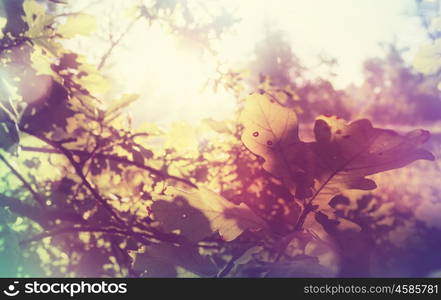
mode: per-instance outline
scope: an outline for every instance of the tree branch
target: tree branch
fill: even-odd
[[[122,40],[128,33],[136,23],[141,17],[142,16],[139,16],[133,20],[127,27],[124,31],[118,38],[117,40],[113,41],[111,41],[111,44],[109,48],[106,52],[101,58],[100,62],[98,65],[97,69],[100,70],[101,70],[104,65],[114,49]]]
[[[61,234],[70,233],[86,232],[93,233],[104,233],[114,235],[130,236],[136,238],[140,242],[145,245],[149,245],[155,242],[156,243],[159,241],[163,242],[183,244],[188,242],[177,235],[173,234],[168,234],[160,232],[136,232],[132,230],[123,230],[116,228],[85,227],[64,227],[49,231],[38,234],[30,238],[22,240],[19,244],[24,245],[44,239],[44,238],[56,236]],[[214,247],[210,245],[204,245],[196,244],[192,246],[202,247],[201,248],[213,249]]]
[[[80,224],[88,223],[82,217],[81,215],[75,213],[62,210],[45,208],[44,210],[39,208],[32,205],[27,204],[20,200],[16,198],[10,197],[0,194],[0,207],[4,207],[6,206],[14,213],[28,218],[36,222],[44,228],[48,226],[50,221],[54,221],[58,219],[62,219],[63,221],[72,222]]]
[[[0,159],[10,170],[22,183],[25,188],[30,192],[35,200],[41,207],[45,207],[45,202],[44,200],[33,188],[24,178],[5,158],[4,156],[0,154]]]
[[[188,180],[175,176],[168,174],[167,173],[145,165],[141,163],[127,159],[118,155],[97,153],[93,155],[96,158],[106,159],[122,163],[123,164],[134,166],[147,171],[163,179],[168,178],[185,184],[196,189],[197,185]],[[27,151],[44,153],[59,154],[64,154],[56,149],[51,149],[36,147],[23,146],[20,148],[24,151]],[[70,150],[73,154],[80,155],[84,155],[86,156],[90,154],[86,151],[78,150]]]
[[[77,233],[81,232],[100,233],[105,233],[117,235],[130,236],[138,236],[139,234],[122,230],[115,228],[110,228],[88,227],[67,227],[63,228],[60,228],[52,231],[46,232],[39,234],[27,239],[22,240],[19,244],[24,245],[49,237],[51,237],[66,233]]]
[[[107,202],[100,194],[92,185],[87,179],[82,169],[82,165],[74,160],[73,154],[70,150],[65,148],[60,142],[53,141],[43,136],[38,135],[29,130],[24,128],[21,125],[20,130],[37,138],[56,149],[67,158],[74,169],[76,173],[80,178],[86,187],[92,194],[97,201],[122,225],[124,224],[124,220],[122,220],[118,214],[114,211],[112,206],[107,203]]]

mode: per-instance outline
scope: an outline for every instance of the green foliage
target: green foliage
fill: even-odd
[[[13,218],[10,212],[1,206],[0,211],[0,231],[1,235],[0,242],[0,264],[2,267],[0,273],[0,277],[5,277],[11,274],[16,274],[20,257],[20,251],[18,238],[10,226]]]

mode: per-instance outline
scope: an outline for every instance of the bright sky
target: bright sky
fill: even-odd
[[[400,45],[411,48],[407,56],[412,57],[418,47],[427,40],[418,18],[410,16],[415,9],[414,0],[312,0],[256,0],[241,1],[239,13],[243,19],[239,34],[244,41],[256,40],[263,28],[265,18],[285,32],[291,42],[294,52],[308,65],[316,65],[318,55],[323,54],[336,58],[339,63],[338,74],[335,83],[338,87],[343,87],[351,82],[360,83],[361,79],[361,65],[365,58],[384,54],[379,43],[395,41]]]
[[[211,2],[215,6],[223,5],[229,10],[233,10],[241,20],[232,34],[224,38],[219,46],[221,57],[231,66],[238,66],[249,61],[256,44],[262,37],[265,22],[269,22],[285,32],[294,52],[307,67],[316,66],[318,54],[337,58],[339,66],[335,69],[337,75],[333,82],[336,87],[342,88],[351,83],[360,84],[362,79],[362,63],[367,57],[381,56],[383,52],[380,43],[396,41],[399,46],[411,48],[406,55],[411,60],[419,46],[426,42],[426,36],[417,17],[411,15],[415,9],[413,0],[242,0],[204,0],[209,7]],[[145,22],[139,22],[125,39],[124,45],[115,51],[108,65],[108,74],[119,79],[114,85],[116,91],[137,92],[143,96],[132,112],[134,119],[164,123],[174,120],[185,120],[194,122],[207,117],[218,119],[230,117],[235,107],[235,98],[225,93],[214,93],[209,90],[202,91],[202,87],[213,72],[215,65],[210,57],[202,57],[196,49],[182,48],[174,37],[166,34],[160,28],[154,27],[149,28]],[[109,2],[103,1],[98,5],[97,15],[105,15],[103,8]]]

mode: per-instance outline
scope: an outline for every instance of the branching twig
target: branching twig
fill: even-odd
[[[46,207],[44,209],[25,203],[19,199],[10,197],[0,194],[0,207],[4,207],[6,206],[14,213],[23,216],[36,222],[45,229],[49,223],[58,219],[63,219],[63,221],[71,222],[79,224],[84,224],[87,222],[82,217],[82,216],[76,213],[63,210],[53,209]]]
[[[111,41],[111,42],[110,46],[106,52],[101,58],[100,62],[98,65],[97,69],[99,70],[103,69],[102,68],[105,64],[107,60],[110,56],[114,49],[122,40],[129,32],[136,23],[141,17],[142,16],[139,16],[133,20],[132,21],[126,28],[122,34],[114,41]]]
[[[46,232],[41,233],[30,238],[22,240],[19,244],[24,245],[49,237],[51,237],[66,233],[77,233],[81,232],[100,233],[105,233],[117,235],[130,236],[139,236],[139,234],[122,230],[115,228],[110,228],[88,227],[67,227],[63,228],[60,228],[52,231]]]
[[[51,146],[63,154],[69,161],[74,169],[76,173],[80,178],[83,183],[86,187],[92,194],[97,201],[121,224],[124,224],[124,220],[121,219],[118,214],[114,211],[112,206],[108,203],[92,185],[88,180],[84,174],[82,168],[82,164],[76,162],[74,158],[74,154],[69,150],[65,148],[61,143],[51,140],[43,136],[38,135],[20,126],[20,130],[37,138]]]
[[[425,30],[426,33],[428,37],[432,42],[436,40],[436,36],[432,33],[430,29],[430,25],[429,21],[424,14],[422,1],[421,0],[417,0],[416,2],[417,6],[417,16],[420,18],[421,24]]]
[[[155,231],[156,232],[136,232],[132,230],[123,230],[116,228],[87,227],[86,227],[64,227],[49,231],[38,234],[30,238],[22,240],[19,244],[24,245],[34,242],[39,241],[45,238],[67,233],[77,233],[81,232],[98,233],[104,233],[114,235],[128,236],[132,237],[136,239],[140,242],[145,245],[150,245],[159,241],[169,243],[175,243],[180,244],[187,243],[186,241],[182,240],[180,236],[173,234],[168,234]],[[214,249],[214,246],[208,245],[204,245],[196,244],[193,246],[210,249]],[[239,258],[243,254],[240,254]]]
[[[44,200],[33,188],[17,170],[8,162],[4,156],[0,154],[0,159],[10,170],[22,183],[25,188],[30,192],[35,200],[41,207],[45,207],[45,202]]]
[[[188,180],[175,176],[171,175],[167,173],[145,165],[141,163],[127,159],[118,155],[97,153],[93,155],[96,158],[106,159],[128,165],[134,166],[147,171],[161,178],[166,179],[166,178],[178,181],[187,185],[194,188],[197,188],[197,185]],[[24,151],[28,151],[45,153],[58,154],[64,154],[56,149],[51,149],[36,147],[23,146],[20,148]],[[80,155],[84,155],[86,156],[90,154],[86,151],[78,150],[70,150],[73,154]]]

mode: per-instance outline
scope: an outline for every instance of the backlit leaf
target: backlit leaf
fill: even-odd
[[[313,176],[315,180],[314,189],[316,201],[329,200],[334,196],[347,189],[353,189],[368,190],[376,188],[375,182],[364,177],[366,176],[389,170],[403,167],[418,159],[431,160],[435,159],[431,153],[418,147],[428,140],[430,135],[428,131],[422,130],[416,130],[402,136],[391,130],[374,128],[368,120],[364,119],[347,124],[344,120],[333,117],[321,117],[316,120],[314,131],[316,139],[315,143],[309,144],[314,156]]]
[[[433,19],[430,25],[430,30],[434,32],[441,32],[441,17],[438,17]]]
[[[256,230],[265,227],[264,221],[256,215],[244,204],[236,205],[219,195],[205,188],[202,187],[197,190],[190,192],[183,191],[173,188],[168,188],[166,192],[167,196],[155,201],[152,206],[152,209],[155,217],[161,224],[165,231],[170,232],[177,230],[190,241],[197,242],[217,231],[224,240],[229,241],[233,240],[237,237],[244,231],[248,229],[252,229]]]
[[[177,122],[173,123],[170,130],[167,135],[167,139],[165,145],[166,148],[179,149],[179,151],[185,152],[186,151],[192,153],[196,153],[198,150],[198,142],[196,132],[194,128],[187,122]]]
[[[413,63],[414,67],[419,71],[425,74],[429,75],[437,73],[441,68],[441,38],[431,44],[425,45],[421,47],[416,55],[415,59]]]
[[[7,22],[7,19],[2,17],[0,17],[0,39],[2,39],[4,35],[3,33],[3,29],[5,26]]]
[[[311,143],[305,143],[300,140],[297,134],[297,118],[294,112],[270,100],[267,96],[255,95],[249,97],[241,118],[242,123],[245,127],[242,137],[242,141],[251,151],[265,159],[264,169],[276,176],[282,178],[289,188],[295,187],[295,195],[299,198],[308,198],[313,197],[317,202],[328,201],[335,195],[347,189],[371,190],[375,188],[377,184],[364,176],[402,167],[418,159],[433,160],[433,154],[419,147],[429,139],[429,132],[422,130],[416,130],[402,136],[390,130],[374,128],[368,120],[359,120],[348,124],[342,119],[335,117],[321,117],[316,120],[314,130],[316,141]]]
[[[257,94],[253,94],[246,99],[245,107],[240,117],[240,122],[244,125],[244,130],[241,138],[246,147],[251,151],[265,160],[263,167],[267,171],[275,176],[283,179],[285,184],[294,194],[296,185],[306,179],[304,170],[306,166],[302,166],[307,157],[307,148],[303,142],[301,142],[298,136],[298,125],[297,116],[294,111],[282,106],[268,96]]]
[[[65,38],[70,38],[76,35],[87,35],[93,33],[96,29],[96,21],[95,17],[87,14],[75,14],[67,19],[66,23],[59,26],[57,31]]]
[[[282,178],[287,186],[293,191],[303,172],[298,166],[304,158],[304,145],[300,140],[298,134],[298,129],[297,116],[295,112],[278,104],[274,99],[270,99],[267,95],[253,94],[246,99],[245,107],[240,117],[240,121],[244,127],[242,135],[242,141],[249,150],[265,159],[264,169],[275,176]]]
[[[33,69],[36,71],[36,75],[53,75],[54,73],[52,69],[51,68],[51,64],[54,63],[54,58],[45,54],[43,53],[45,53],[44,49],[36,45],[35,45],[33,50],[31,53],[31,60]]]
[[[25,13],[23,20],[27,23],[29,28],[27,32],[26,31],[26,36],[35,39],[42,39],[46,35],[45,31],[49,25],[53,24],[53,17],[47,14],[46,15],[46,10],[43,5],[38,3],[34,0],[25,0],[23,4],[23,8]]]
[[[223,121],[219,121],[208,118],[201,121],[201,123],[205,125],[209,128],[216,132],[221,133],[227,134],[231,134],[233,132],[232,131],[229,127],[227,122]]]
[[[107,115],[111,115],[119,112],[134,102],[139,99],[140,95],[136,94],[124,94],[118,99],[112,102],[108,109],[107,110]]]

